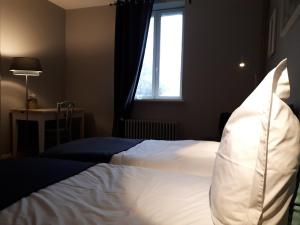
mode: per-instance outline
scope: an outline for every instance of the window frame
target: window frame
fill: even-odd
[[[153,38],[153,50],[152,81],[152,96],[147,96],[140,98],[135,97],[134,101],[147,101],[151,100],[156,101],[182,101],[183,99],[182,89],[183,83],[183,66],[184,44],[184,27],[185,15],[184,8],[182,4],[176,5],[165,4],[160,4],[155,5],[152,14],[151,19],[153,18],[154,31]],[[181,52],[181,56],[180,85],[179,96],[159,96],[159,87],[160,65],[160,50],[161,46],[160,42],[161,36],[161,16],[168,15],[175,15],[177,14],[182,15],[182,31],[181,36],[182,34]]]

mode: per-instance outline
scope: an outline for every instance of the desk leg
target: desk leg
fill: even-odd
[[[84,115],[81,116],[80,132],[80,138],[83,139],[84,137]]]
[[[18,124],[16,118],[15,119],[13,115],[12,120],[12,127],[13,139],[12,143],[13,141],[12,145],[13,143],[13,156],[16,156],[17,155],[18,145]]]
[[[39,143],[39,153],[43,153],[44,152],[44,148],[45,142],[44,144],[45,138],[45,121],[43,120],[39,120],[38,123],[38,127]]]

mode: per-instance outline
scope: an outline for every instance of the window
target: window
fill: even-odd
[[[153,12],[149,27],[148,36],[143,64],[140,78],[135,97],[137,99],[182,99],[181,88],[182,61],[183,27],[183,8],[178,9],[158,10]]]

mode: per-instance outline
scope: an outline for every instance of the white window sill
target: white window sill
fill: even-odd
[[[184,100],[182,99],[134,99],[135,102],[165,102],[180,103],[184,103]]]

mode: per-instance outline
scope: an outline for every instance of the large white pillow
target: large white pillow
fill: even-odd
[[[287,210],[295,188],[295,182],[299,161],[299,152],[300,148],[299,143],[299,121],[288,106],[281,99],[289,98],[290,90],[287,68],[287,60],[284,60],[273,70],[269,73],[261,83],[243,103],[240,107],[236,109],[228,121],[225,127],[215,163],[210,194],[210,201],[213,221],[215,225],[276,225],[287,224]]]

